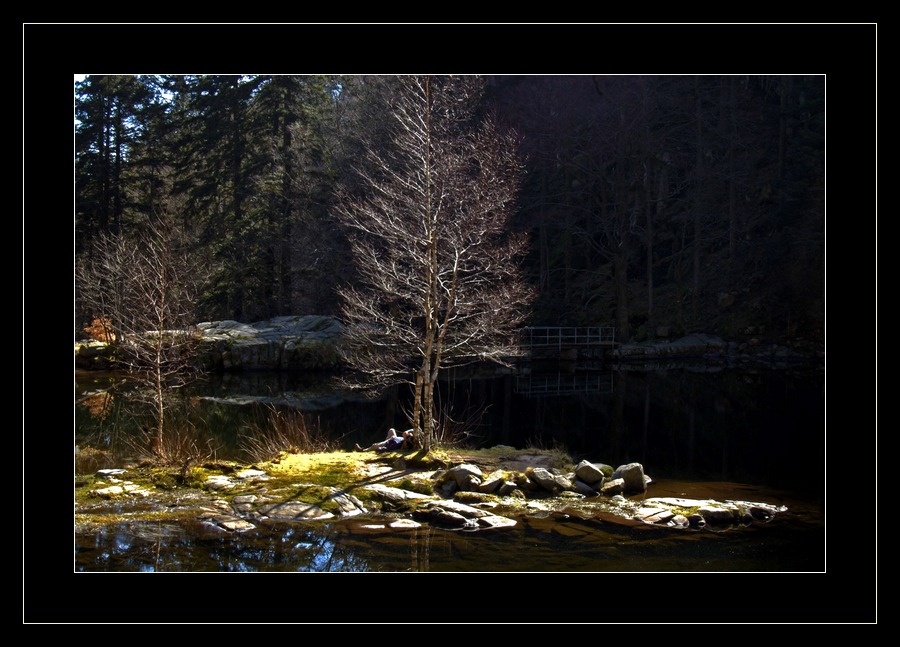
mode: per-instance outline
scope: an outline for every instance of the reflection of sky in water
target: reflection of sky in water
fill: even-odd
[[[127,551],[131,546],[131,537],[123,533],[117,533],[114,544],[116,551]]]
[[[169,572],[335,572],[466,571],[470,572],[561,571],[612,571],[655,572],[671,570],[704,571],[820,571],[824,564],[824,527],[784,517],[762,527],[715,533],[649,531],[613,528],[588,520],[530,520],[504,533],[456,533],[431,529],[410,532],[358,533],[340,532],[336,526],[263,526],[245,533],[203,534],[200,525],[186,524],[176,533],[171,526],[151,540],[148,531],[157,524],[124,524],[110,530],[86,531],[76,534],[76,571]]]

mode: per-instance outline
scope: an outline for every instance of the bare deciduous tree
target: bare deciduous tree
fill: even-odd
[[[81,309],[109,326],[108,337],[114,345],[114,358],[117,365],[128,370],[146,387],[155,415],[157,447],[163,437],[167,392],[186,383],[193,372],[197,339],[192,330],[194,305],[205,276],[203,269],[182,243],[181,237],[169,219],[158,217],[136,236],[104,234],[95,240],[90,255],[82,258],[76,267],[76,293],[81,302]]]
[[[475,116],[482,83],[475,77],[400,77],[391,109],[394,121],[392,149],[367,147],[368,162],[360,173],[367,191],[363,197],[343,196],[339,215],[349,228],[358,280],[341,291],[347,328],[347,357],[375,385],[407,382],[415,389],[411,421],[426,451],[431,449],[434,425],[434,389],[441,369],[482,361],[505,362],[517,354],[516,331],[524,320],[531,293],[521,276],[517,264],[525,249],[526,239],[507,230],[522,175],[515,134],[502,130],[493,119]]]

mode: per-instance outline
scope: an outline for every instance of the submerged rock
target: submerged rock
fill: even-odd
[[[425,520],[436,525],[456,529],[473,530],[506,528],[516,526],[516,521],[478,508],[454,501],[441,500],[424,502],[415,512],[416,518]]]
[[[708,525],[717,525],[742,523],[747,526],[754,521],[768,522],[778,512],[786,511],[787,507],[755,502],[726,500],[720,501],[706,499],[701,500],[671,497],[645,499],[641,508],[635,512],[634,518],[645,523],[700,527]]]

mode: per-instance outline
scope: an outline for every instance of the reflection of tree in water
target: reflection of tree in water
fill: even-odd
[[[364,572],[373,570],[366,557],[365,549],[346,545],[335,540],[335,536],[327,526],[313,529],[292,526],[266,527],[240,534],[209,530],[204,532],[192,526],[149,522],[97,528],[95,532],[80,532],[76,538],[76,566],[78,570],[97,571],[220,572],[270,572],[287,571],[320,572]]]
[[[96,381],[86,377],[83,385],[76,380],[75,417],[76,444],[83,453],[83,457],[76,456],[76,461],[91,454],[101,453],[109,457],[105,465],[92,465],[87,469],[98,469],[102,467],[121,467],[122,463],[137,459],[148,452],[147,440],[157,440],[157,446],[173,447],[194,445],[206,453],[210,446],[219,449],[219,458],[231,458],[236,444],[237,430],[246,423],[249,414],[246,407],[227,407],[204,399],[196,391],[181,391],[171,394],[167,413],[170,417],[169,428],[162,438],[157,438],[155,416],[152,406],[146,402],[133,381],[116,378],[101,389],[97,387]]]
[[[109,415],[114,397],[108,391],[100,391],[87,394],[78,403],[87,409],[88,414],[96,419],[103,420]]]
[[[332,572],[362,572],[370,570],[368,563],[362,556],[335,542],[332,533],[324,528],[313,531],[300,527],[266,527],[259,533],[252,531],[238,537],[230,536],[221,540],[209,556],[218,564],[218,570],[231,572],[276,571]]]
[[[409,541],[410,565],[409,570],[413,572],[426,572],[430,571],[430,564],[431,542],[434,533],[431,528],[426,526],[410,532]]]

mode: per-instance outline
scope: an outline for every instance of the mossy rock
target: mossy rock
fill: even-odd
[[[404,477],[404,478],[388,481],[387,485],[419,494],[429,495],[433,494],[433,484],[431,480],[426,478]]]
[[[161,470],[159,471],[154,471],[149,478],[149,482],[157,488],[164,490],[172,490],[183,484],[176,474]]]
[[[430,453],[423,450],[419,450],[414,452],[404,454],[403,459],[407,467],[413,469],[431,470],[440,469],[446,467],[448,463],[446,454],[439,450],[432,450]]]
[[[493,495],[489,494],[472,491],[460,491],[454,494],[454,500],[460,503],[471,504],[497,501],[497,497]]]

